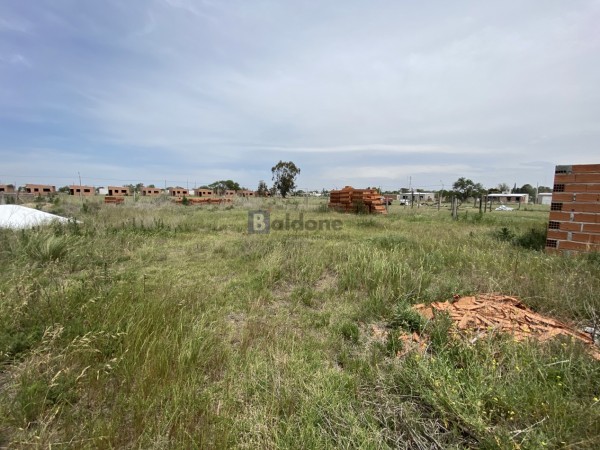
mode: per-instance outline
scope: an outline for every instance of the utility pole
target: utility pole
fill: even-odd
[[[80,173],[78,170],[79,186],[80,188],[79,193],[80,199],[83,206],[82,188],[82,185]]]

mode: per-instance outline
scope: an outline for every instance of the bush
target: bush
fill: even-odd
[[[547,233],[546,228],[531,228],[529,231],[519,236],[515,239],[513,243],[518,246],[528,249],[533,250],[543,250],[546,245],[546,241]]]
[[[421,333],[426,325],[426,319],[422,316],[407,303],[401,302],[397,307],[391,322],[391,326],[410,332],[414,332]]]

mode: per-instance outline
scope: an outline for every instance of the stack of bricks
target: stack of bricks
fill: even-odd
[[[376,189],[355,189],[350,186],[346,186],[341,190],[336,190],[330,191],[330,199],[328,207],[339,211],[359,213],[357,212],[365,212],[379,214],[387,214],[387,210],[382,200],[381,196]]]
[[[546,246],[547,253],[564,252],[600,252],[600,164],[556,166],[554,183]]]
[[[123,204],[125,199],[124,198],[123,196],[105,196],[104,199],[104,203],[107,204]]]
[[[186,202],[191,205],[212,204],[218,204],[231,203],[234,201],[230,198],[210,197],[186,197]],[[173,199],[177,204],[183,204],[183,197],[177,197]]]

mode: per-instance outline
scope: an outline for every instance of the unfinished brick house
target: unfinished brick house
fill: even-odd
[[[40,195],[46,195],[51,194],[56,192],[56,188],[52,185],[30,184],[25,184],[25,191],[27,194]]]
[[[13,185],[7,184],[9,185],[1,184],[0,185],[0,193],[12,194],[15,193],[15,188]]]
[[[173,197],[178,197],[189,196],[189,190],[181,187],[177,187],[173,188],[169,188],[169,195]]]
[[[550,253],[561,252],[600,252],[600,164],[591,164],[589,165],[564,165],[556,166],[546,246],[546,251]]]
[[[198,188],[196,189],[195,190],[195,195],[201,197],[212,197],[214,194],[213,190],[209,189],[206,189]]]
[[[236,191],[234,190],[224,190],[226,191],[222,194],[226,197],[231,197],[231,198],[235,196],[236,195]]]
[[[130,190],[128,187],[120,186],[108,186],[108,196],[129,196],[130,194]]]
[[[91,196],[95,195],[95,190],[93,186],[88,186],[72,185],[70,186],[69,187],[69,195],[86,196]]]
[[[256,195],[254,191],[246,190],[241,190],[237,192],[237,195],[243,197],[253,197]]]
[[[158,188],[144,187],[141,192],[142,192],[142,196],[155,196],[153,197],[159,196],[162,194],[162,190]]]

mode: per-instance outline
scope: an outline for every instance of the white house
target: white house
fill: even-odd
[[[552,193],[539,193],[537,196],[537,203],[539,204],[546,205],[550,205],[552,201]]]
[[[418,192],[414,191],[414,202],[420,203],[423,202],[431,202],[435,201],[436,194],[431,192]],[[406,204],[412,202],[412,197],[413,193],[409,192],[405,193],[397,194],[397,199],[400,204]]]
[[[488,200],[493,202],[495,201],[499,203],[518,203],[527,204],[529,200],[529,194],[504,193],[500,194],[488,194]]]

